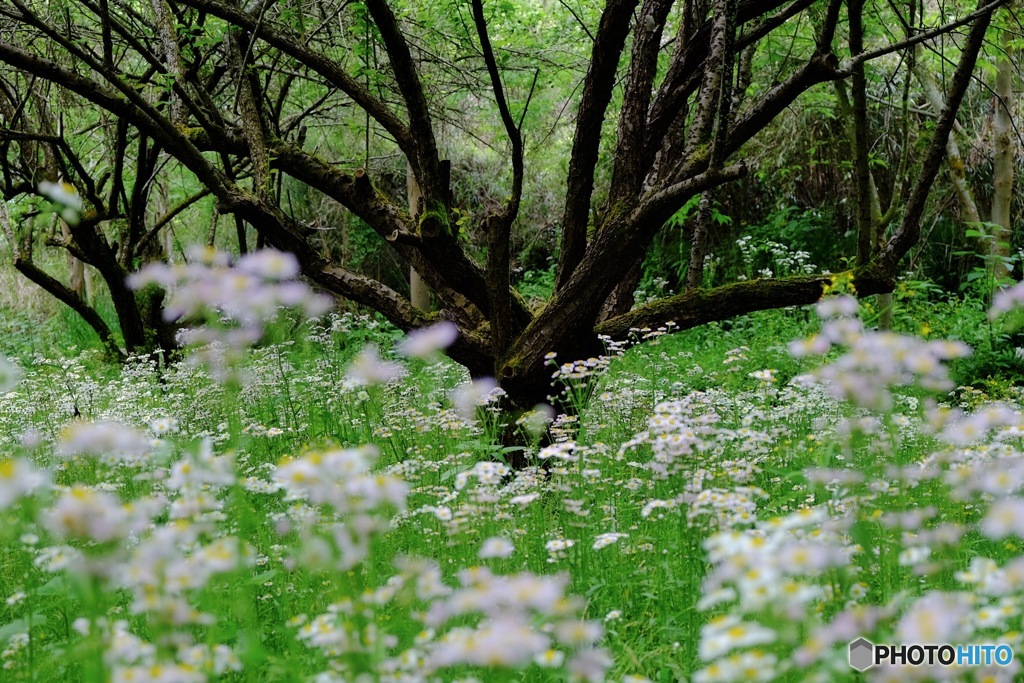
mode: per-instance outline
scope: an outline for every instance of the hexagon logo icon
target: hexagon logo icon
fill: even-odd
[[[874,665],[874,644],[862,637],[849,643],[849,663],[851,667],[858,671],[863,672]]]

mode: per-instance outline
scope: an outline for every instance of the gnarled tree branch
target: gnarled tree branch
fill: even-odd
[[[499,356],[504,353],[515,334],[522,330],[513,328],[513,297],[510,285],[510,249],[511,227],[518,214],[522,194],[524,168],[522,135],[511,114],[488,33],[482,0],[472,0],[472,12],[475,26],[497,106],[505,129],[510,140],[513,178],[510,198],[501,212],[486,217],[483,222],[488,246],[486,276],[490,313],[491,333],[494,355]]]
[[[812,275],[798,277],[744,281],[710,289],[697,289],[650,303],[625,314],[608,320],[596,326],[594,333],[607,336],[614,340],[627,340],[636,330],[647,328],[655,329],[671,322],[674,330],[686,329],[756,311],[790,306],[813,304],[821,298],[824,288],[832,282],[834,275]],[[876,267],[870,266],[851,271],[858,294],[864,296],[892,291],[895,280]]]
[[[598,159],[602,124],[612,94],[619,58],[624,47],[630,24],[630,18],[639,0],[609,0],[600,21],[580,102],[568,172],[565,207],[562,220],[559,259],[556,276],[556,291],[565,286],[583,257],[586,247],[587,226],[594,183],[594,173]]]

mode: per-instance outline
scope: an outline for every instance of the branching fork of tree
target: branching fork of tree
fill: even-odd
[[[3,0],[0,11],[0,98],[0,157],[6,199],[32,192],[40,181],[62,179],[75,185],[87,205],[81,222],[50,238],[99,271],[111,290],[129,352],[174,343],[150,310],[160,302],[138,298],[123,287],[124,277],[144,261],[167,257],[158,234],[184,206],[152,207],[154,179],[169,158],[202,188],[188,203],[212,194],[219,212],[233,216],[243,251],[246,225],[255,229],[261,243],[295,253],[305,276],[325,290],[378,311],[405,331],[445,318],[457,323],[461,335],[449,354],[477,376],[495,376],[514,404],[528,407],[551,391],[544,356],[553,351],[564,361],[598,353],[598,334],[624,340],[634,329],[668,324],[684,329],[748,312],[815,302],[830,279],[825,275],[745,282],[703,289],[700,278],[715,191],[746,173],[742,148],[806,91],[819,84],[853,76],[856,96],[864,64],[955,30],[965,32],[958,62],[915,183],[909,188],[898,225],[884,244],[865,236],[853,278],[860,295],[891,292],[900,261],[919,238],[922,212],[992,16],[1005,0],[986,1],[946,25],[908,31],[903,41],[867,50],[855,37],[844,44],[839,27],[863,25],[864,1],[816,0],[608,0],[593,28],[591,56],[575,106],[575,130],[567,174],[555,293],[541,309],[531,311],[510,280],[510,234],[519,214],[526,171],[521,101],[512,102],[489,31],[489,9],[483,0],[469,0],[467,9],[481,67],[508,140],[508,200],[470,228],[486,236],[486,259],[476,260],[460,238],[451,191],[451,171],[437,143],[435,106],[424,83],[422,54],[402,13],[384,0],[349,2],[289,0],[82,0],[75,2]],[[437,302],[437,312],[418,311],[402,293],[328,258],[314,230],[291,215],[280,187],[283,176],[330,197],[367,223],[422,277]],[[422,195],[416,215],[377,189],[367,168],[348,172],[307,148],[305,121],[340,102],[360,110],[405,155]],[[686,292],[633,309],[633,296],[646,252],[668,219],[697,195],[700,199]],[[800,16],[816,27],[810,56],[757,97],[745,97],[744,55]],[[6,226],[20,272],[77,310],[108,341],[112,334],[81,297],[34,264],[31,239],[8,221]],[[362,38],[338,28],[337,17],[357,9],[383,49],[380,66],[387,87],[374,87],[347,69],[342,55]],[[89,153],[73,150],[57,114],[62,96],[93,105],[97,121],[116,120],[114,139],[100,137]],[[607,187],[595,188],[605,120],[617,126]],[[302,83],[316,83],[323,95],[295,104]]]

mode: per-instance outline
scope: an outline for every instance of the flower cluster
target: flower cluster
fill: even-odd
[[[846,353],[814,373],[814,379],[824,383],[830,393],[861,407],[887,412],[894,406],[890,387],[914,385],[933,391],[953,389],[944,361],[969,355],[971,350],[964,344],[951,341],[927,341],[883,331],[867,331],[855,316],[858,304],[851,296],[841,296],[824,300],[817,306],[819,315],[824,321],[820,335],[791,343],[790,350],[794,356],[823,355],[834,346],[846,347]]]
[[[269,249],[253,252],[240,257],[234,263],[228,254],[209,247],[193,247],[188,250],[188,262],[180,264],[151,263],[129,277],[128,284],[132,289],[141,289],[152,284],[162,287],[170,293],[162,312],[166,321],[215,322],[222,317],[230,324],[226,327],[217,324],[194,328],[187,336],[187,342],[198,344],[222,343],[229,348],[245,347],[259,340],[266,322],[275,318],[281,308],[298,308],[308,317],[316,317],[330,309],[332,302],[329,297],[312,292],[306,285],[298,281],[299,265],[294,255]]]
[[[793,345],[798,361],[742,332],[720,328],[699,347],[660,328],[635,332],[652,340],[618,362],[622,346],[609,344],[608,358],[553,365],[580,410],[564,416],[542,405],[515,422],[528,436],[518,447],[530,467],[515,469],[501,461],[512,451],[493,438],[504,428],[495,381],[470,377],[438,353],[458,340],[454,326],[443,322],[403,338],[371,316],[335,312],[315,321],[303,342],[266,344],[244,355],[238,386],[220,384],[200,365],[132,358],[113,378],[97,378],[89,356],[18,361],[17,382],[0,391],[0,551],[4,555],[0,678],[210,682],[256,676],[281,676],[303,682],[495,680],[624,681],[855,680],[845,656],[849,641],[995,643],[1024,647],[1024,449],[1023,391],[1010,386],[993,399],[984,385],[949,394],[945,362],[966,352],[960,344],[919,340],[863,329],[855,300],[839,297],[821,302],[822,333]],[[876,668],[867,680],[1016,680],[1017,664],[1006,668]],[[296,268],[268,258],[249,262],[239,272],[269,286],[286,283]],[[815,354],[836,360],[808,375]]]
[[[606,653],[593,647],[604,633],[600,623],[579,620],[580,601],[565,596],[568,578],[565,574],[546,577],[526,573],[504,577],[495,575],[485,568],[471,568],[459,574],[460,586],[433,602],[423,615],[424,623],[431,629],[438,629],[454,619],[463,620],[466,615],[477,614],[479,621],[475,627],[455,626],[426,646],[425,668],[431,670],[461,664],[518,668],[534,662],[543,667],[559,667],[565,659],[565,648],[572,654],[567,666],[569,672],[586,681],[603,681],[606,668],[611,664]],[[538,620],[549,623],[550,629],[537,629]]]

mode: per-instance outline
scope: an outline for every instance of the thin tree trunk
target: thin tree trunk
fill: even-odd
[[[431,306],[430,299],[430,292],[420,275],[411,265],[409,274],[410,280],[410,301],[415,308],[424,311],[429,311]],[[410,214],[415,217],[419,212],[421,197],[420,189],[411,166],[407,166],[407,194]]]
[[[949,171],[950,182],[958,199],[963,220],[967,224],[979,224],[981,220],[979,209],[972,190],[966,179],[965,166],[955,135],[951,134],[948,139],[946,146],[946,160]],[[938,115],[942,111],[944,104],[944,97],[932,75],[919,59],[915,64],[913,71],[918,80],[921,84],[923,93],[933,111]]]
[[[856,186],[856,215],[858,232],[857,249],[858,264],[863,265],[871,261],[877,254],[881,234],[884,229],[880,197],[876,181],[869,165],[870,131],[867,108],[867,83],[864,63],[858,63],[853,69],[851,84],[851,103],[846,99],[844,86],[837,83],[840,107],[845,110],[847,120],[852,122],[850,140],[854,163]],[[852,55],[863,51],[863,0],[853,0],[848,4],[850,21],[849,44]],[[883,293],[876,296],[875,303],[879,312],[878,325],[879,329],[891,329],[893,324],[893,298],[891,293]]]
[[[177,35],[176,19],[170,6],[166,0],[152,0],[152,4],[157,20],[157,32],[160,39],[164,60],[171,76],[182,86],[185,80],[184,75],[185,70],[182,61],[179,42]],[[177,93],[171,93],[170,116],[172,122],[183,126],[186,119],[186,111],[185,104]]]
[[[992,130],[992,142],[994,158],[993,187],[993,198],[991,216],[994,232],[988,240],[988,254],[993,276],[997,283],[1009,276],[1008,261],[1012,236],[1012,223],[1011,204],[1014,181],[1014,161],[1013,120],[1015,104],[1012,83],[1015,55],[1011,31],[1004,29],[1001,36],[1001,47],[1003,51],[997,58],[997,72],[995,84],[995,107]]]
[[[853,67],[851,80],[852,120],[851,151],[853,155],[856,193],[857,249],[857,264],[862,265],[870,262],[875,251],[876,238],[871,206],[872,181],[869,163],[869,149],[871,145],[868,122],[865,65],[861,62]],[[850,0],[848,4],[849,20],[849,47],[852,55],[863,52],[863,0]]]
[[[87,302],[95,300],[95,286],[92,274],[93,271],[86,266],[83,270],[84,290],[84,298]]]
[[[27,278],[76,312],[97,334],[111,358],[123,358],[112,331],[95,309],[91,306],[77,293],[38,267],[33,260],[31,234],[26,237],[17,234],[5,202],[0,199],[0,229],[8,241],[14,267]]]
[[[70,252],[67,252],[67,261],[69,273],[69,289],[87,302],[90,300],[88,296],[85,277],[85,264]],[[68,242],[71,239],[70,232],[67,225],[63,220],[58,218],[63,239]]]
[[[216,242],[216,234],[220,215],[218,211],[214,208],[211,212],[210,228],[208,232],[207,243],[208,247],[214,247]],[[167,251],[168,257],[172,257],[172,252],[169,250]]]
[[[707,241],[712,219],[713,197],[713,191],[709,190],[702,193],[698,207],[698,213],[695,223],[693,237],[691,241],[691,250],[685,284],[685,290],[690,291],[702,286],[704,269],[704,262],[707,250]]]
[[[637,262],[616,286],[604,304],[597,322],[602,322],[630,311],[635,303],[635,293],[643,274],[642,262]]]

